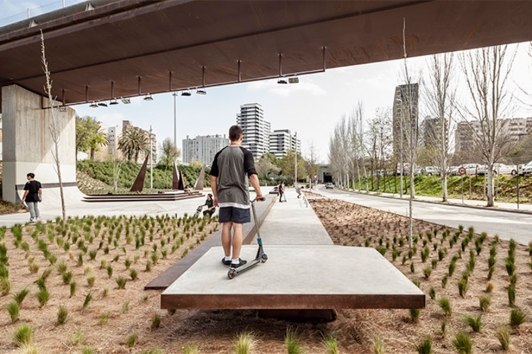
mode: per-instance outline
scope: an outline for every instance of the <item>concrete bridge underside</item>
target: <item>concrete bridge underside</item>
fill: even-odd
[[[42,95],[44,79],[40,61],[40,29],[44,32],[47,55],[54,82],[54,95],[65,104],[71,104],[191,88],[220,85],[300,73],[320,72],[326,69],[403,58],[403,17],[406,22],[406,51],[409,57],[508,43],[532,40],[532,1],[421,1],[417,0],[331,1],[229,1],[165,0],[161,1],[141,0],[95,0],[93,10],[86,10],[85,3],[0,28],[0,86],[15,84]]]

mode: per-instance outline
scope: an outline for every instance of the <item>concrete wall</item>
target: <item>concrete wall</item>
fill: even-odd
[[[41,97],[17,85],[2,87],[3,159],[3,199],[12,202],[20,202],[19,190],[27,182],[26,174],[30,172],[35,173],[36,177],[43,185],[43,190],[47,187],[54,188],[59,182],[52,153],[54,146],[50,132],[50,126],[52,115],[52,109],[41,109]],[[59,150],[59,157],[61,165],[62,180],[65,186],[76,187],[75,126],[75,112],[72,108],[66,107],[66,112],[61,112],[55,108],[53,113],[56,119],[58,129],[60,133]],[[44,99],[43,106],[48,108],[48,101]]]

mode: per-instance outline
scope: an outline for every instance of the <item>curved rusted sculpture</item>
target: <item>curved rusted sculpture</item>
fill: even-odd
[[[130,192],[142,192],[143,190],[144,183],[147,169],[147,165],[149,156],[150,155],[146,156],[145,160],[130,190]]]

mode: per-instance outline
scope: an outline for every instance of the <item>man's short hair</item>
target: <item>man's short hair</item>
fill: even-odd
[[[234,125],[230,127],[229,132],[229,138],[231,141],[235,141],[239,140],[242,135],[243,135],[243,131],[241,127],[237,125]]]
[[[35,178],[35,174],[33,173],[29,173],[28,172],[27,177]]]

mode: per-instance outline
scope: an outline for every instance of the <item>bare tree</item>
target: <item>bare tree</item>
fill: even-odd
[[[41,35],[41,61],[43,65],[43,70],[45,74],[46,80],[44,87],[44,90],[48,98],[50,105],[50,112],[51,120],[49,126],[50,135],[54,145],[51,151],[53,159],[55,163],[55,168],[58,178],[60,193],[62,216],[63,221],[66,221],[66,209],[63,186],[62,180],[61,167],[59,152],[60,135],[61,133],[57,123],[55,114],[57,108],[55,103],[55,99],[52,94],[52,82],[50,73],[47,62],[44,38],[44,35],[41,29],[40,33]]]
[[[509,116],[511,98],[507,90],[506,85],[509,78],[517,50],[512,53],[508,53],[508,45],[477,49],[460,55],[460,64],[466,80],[467,87],[471,100],[471,104],[462,108],[460,113],[463,120],[471,124],[475,146],[481,154],[487,167],[488,177],[487,207],[494,206],[493,165],[510,150],[510,136],[508,132],[508,121],[503,119]],[[472,126],[474,121],[477,126]],[[473,118],[472,122],[468,118]]]
[[[309,176],[310,176],[311,183],[312,185],[312,180],[315,175],[319,172],[319,168],[318,155],[317,151],[316,146],[312,140],[309,144],[308,153],[307,157],[305,160],[306,170]]]
[[[332,173],[335,178],[336,183],[341,186],[344,186],[348,162],[347,153],[345,147],[347,139],[346,119],[345,115],[336,126],[332,136],[329,142],[329,155],[328,153],[330,168]]]
[[[426,151],[434,165],[438,166],[441,172],[442,192],[442,201],[446,202],[448,198],[447,181],[447,169],[449,165],[451,155],[450,142],[452,124],[456,118],[455,113],[456,86],[453,79],[453,73],[455,69],[455,61],[453,52],[448,54],[434,55],[428,60],[428,78],[425,83],[424,88],[425,107],[432,118],[431,120],[425,120],[423,135]]]
[[[364,115],[363,102],[359,101],[352,114],[349,119],[348,126],[349,124],[348,131],[351,149],[351,165],[353,168],[353,190],[354,188],[355,175],[358,180],[358,185],[359,193],[361,190],[361,165],[366,184],[366,192],[369,190],[368,181],[365,161],[367,156],[367,148],[363,138],[365,138]]]
[[[413,201],[415,193],[414,182],[414,175],[417,159],[418,141],[419,137],[418,132],[418,99],[419,83],[413,83],[413,79],[409,72],[407,62],[406,39],[406,21],[403,17],[403,38],[404,68],[403,77],[405,84],[399,86],[401,103],[400,106],[401,138],[407,149],[401,149],[407,152],[407,159],[409,166],[410,187],[409,210],[409,222],[410,226],[409,239],[409,247],[412,247],[413,227]],[[403,173],[403,165],[400,169],[402,179]]]
[[[375,115],[371,120],[366,135],[366,148],[368,152],[370,165],[372,170],[371,174],[374,178],[372,180],[372,189],[374,189],[373,182],[376,178],[377,184],[376,189],[379,190],[380,186],[380,171],[383,171],[383,176],[386,176],[386,166],[390,158],[390,150],[392,139],[391,135],[392,135],[390,110],[387,108],[376,108]]]

